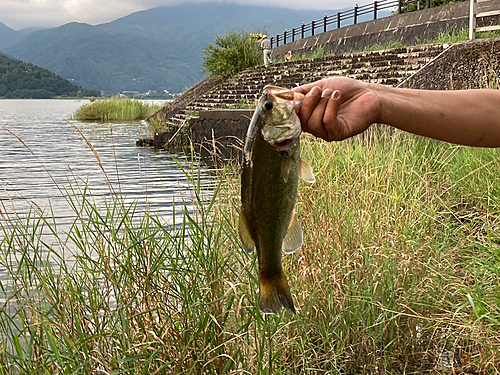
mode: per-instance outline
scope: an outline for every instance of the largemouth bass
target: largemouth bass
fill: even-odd
[[[282,252],[293,253],[301,247],[303,242],[302,229],[295,215],[295,207],[299,176],[311,183],[315,180],[312,170],[300,157],[300,145],[301,123],[293,108],[301,103],[303,95],[284,88],[273,86],[266,86],[256,108],[247,132],[244,149],[244,162],[242,175],[241,196],[242,204],[239,223],[239,232],[244,248],[248,251],[257,250],[258,256],[260,292],[259,301],[259,309],[265,313],[278,313],[283,307],[295,313],[295,308],[286,277],[282,265]]]

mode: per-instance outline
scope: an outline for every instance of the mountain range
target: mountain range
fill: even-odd
[[[86,88],[98,89],[114,93],[130,90],[145,92],[149,90],[168,90],[173,93],[181,92],[203,78],[201,67],[204,46],[213,42],[216,35],[224,35],[230,30],[256,32],[264,31],[272,35],[277,34],[315,19],[321,19],[325,13],[334,14],[338,10],[293,10],[279,7],[246,5],[213,2],[209,3],[189,3],[176,6],[160,7],[134,13],[109,23],[95,25],[71,23],[52,29],[29,31],[25,30],[15,31],[0,23],[0,50],[10,56],[48,69]]]

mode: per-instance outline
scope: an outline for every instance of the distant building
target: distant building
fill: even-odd
[[[139,91],[129,90],[125,91],[124,90],[121,94],[121,96],[130,96],[139,95],[140,93]]]

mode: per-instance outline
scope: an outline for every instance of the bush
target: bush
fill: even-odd
[[[402,5],[402,13],[407,13],[415,11],[420,9],[424,9],[427,8],[427,2],[425,1],[420,1],[419,6],[417,1],[410,1]],[[433,8],[449,4],[452,4],[465,1],[466,0],[431,0],[430,5],[431,8]],[[397,13],[396,11],[395,14]]]
[[[207,44],[204,48],[204,60],[202,64],[203,72],[208,73],[213,76],[221,76],[226,77],[234,74],[246,68],[263,64],[263,57],[260,45],[250,34],[244,31],[237,32],[230,30],[227,35],[222,36],[216,35],[214,44]]]

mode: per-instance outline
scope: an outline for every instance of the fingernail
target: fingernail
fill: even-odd
[[[339,99],[341,95],[341,94],[339,90],[335,90],[332,95],[332,98],[335,99]]]
[[[317,96],[321,93],[321,89],[319,87],[315,86],[308,92],[306,96],[312,97],[316,97]]]
[[[332,96],[333,90],[329,89],[325,89],[322,93],[321,97],[324,98],[330,98]]]

